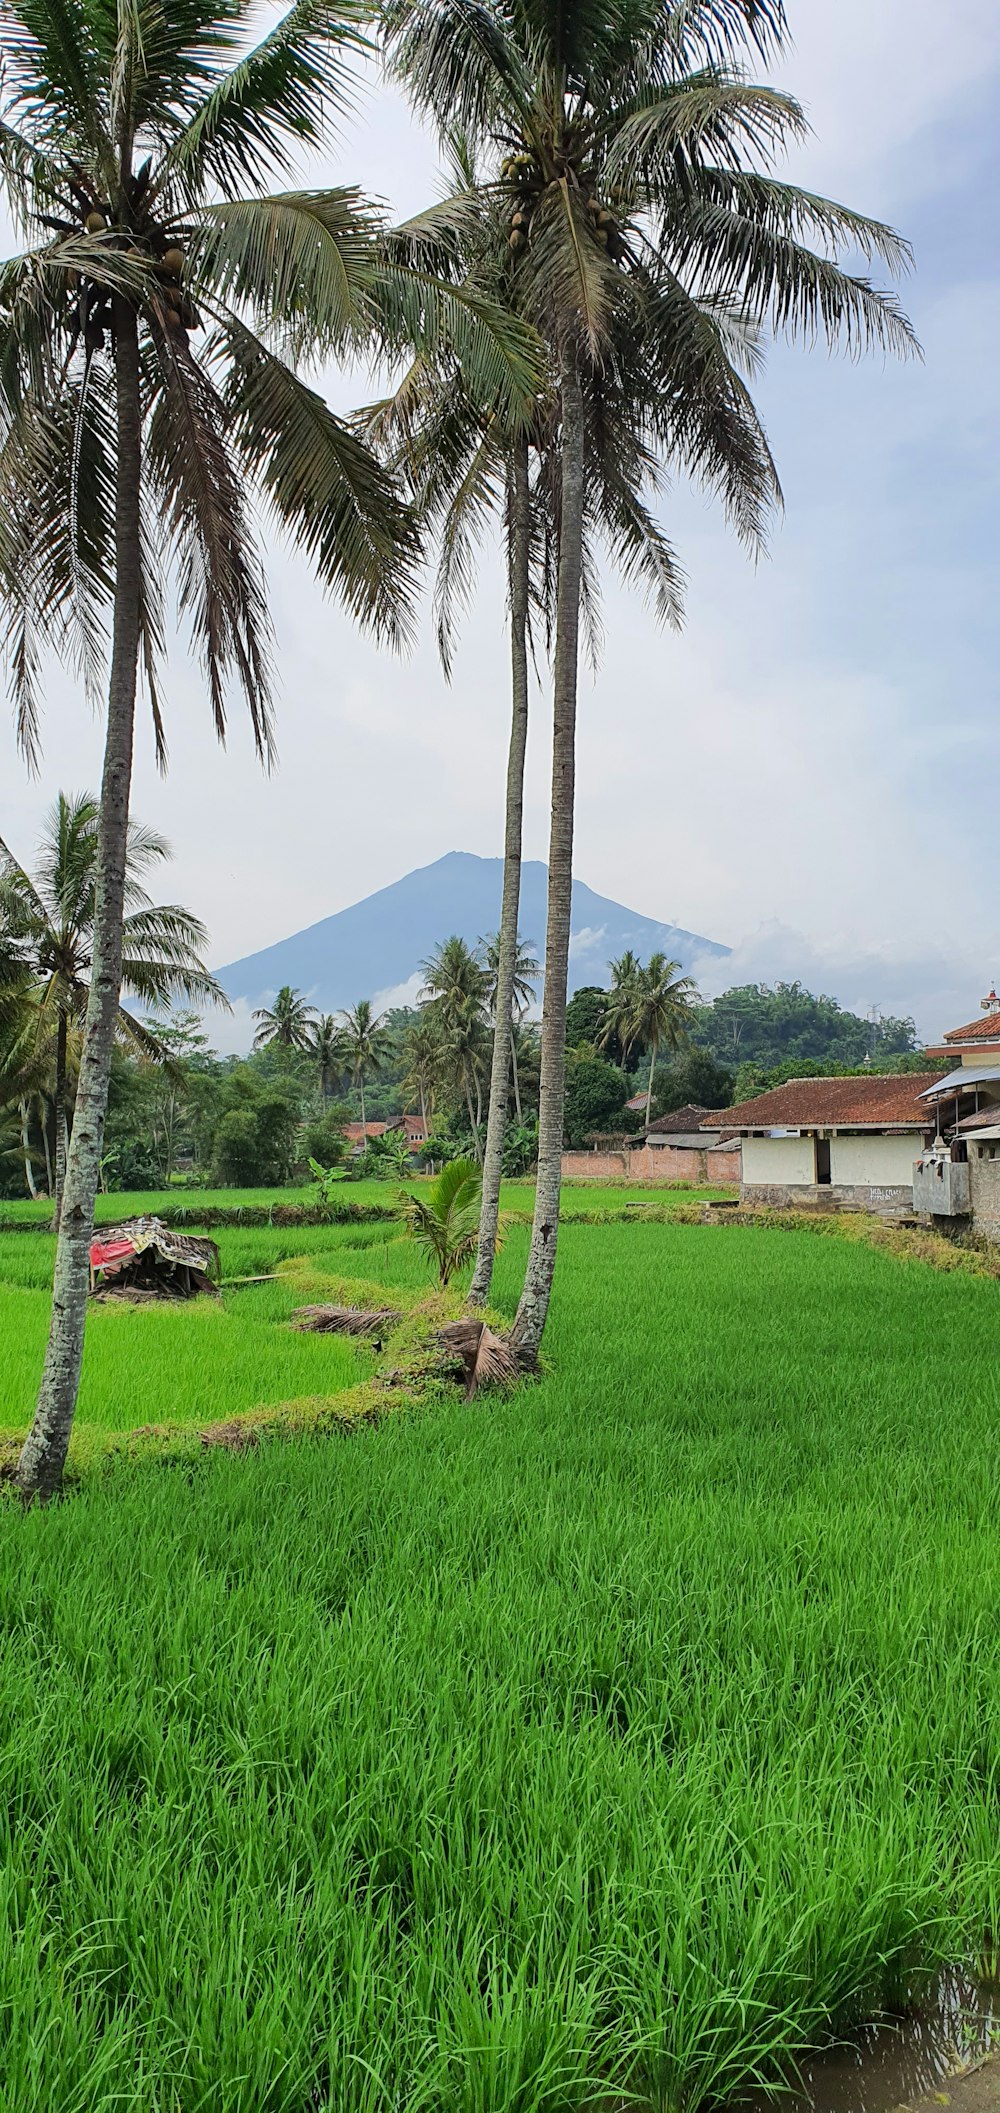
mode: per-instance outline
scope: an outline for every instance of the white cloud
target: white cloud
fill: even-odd
[[[569,944],[569,958],[571,962],[579,963],[580,959],[590,956],[598,956],[598,964],[603,970],[605,958],[604,947],[607,927],[603,926],[599,928],[583,927],[571,933]]]
[[[937,944],[915,953],[906,953],[886,944],[857,947],[845,936],[822,945],[788,926],[773,920],[742,938],[726,961],[706,956],[695,964],[694,974],[706,998],[743,984],[800,980],[808,990],[834,997],[844,1008],[864,1017],[877,1005],[881,1013],[914,1018],[920,1040],[934,1042],[953,1027],[975,1017],[993,979],[993,964],[1000,966],[1000,925],[994,931],[990,950],[971,944],[961,937],[947,948]]]
[[[379,1013],[398,1008],[412,1008],[417,1005],[425,983],[425,978],[422,971],[417,971],[404,982],[377,992],[372,1002],[374,1011]]]

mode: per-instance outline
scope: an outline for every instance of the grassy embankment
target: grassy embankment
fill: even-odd
[[[276,1213],[309,1209],[315,1205],[315,1193],[308,1188],[201,1190],[177,1186],[168,1190],[98,1195],[94,1219],[98,1225],[112,1225],[138,1215],[159,1215],[196,1224],[203,1214]],[[569,1183],[564,1186],[564,1216],[629,1202],[662,1203],[669,1208],[690,1200],[736,1196],[735,1188],[717,1187],[676,1188],[657,1186]],[[401,1183],[370,1180],[345,1181],[337,1185],[333,1208],[342,1211],[381,1209],[388,1216],[395,1212],[398,1186],[419,1190],[430,1186],[430,1177],[406,1176]],[[53,1208],[48,1199],[0,1199],[0,1226],[48,1227]],[[530,1213],[534,1200],[534,1182],[528,1180],[504,1182],[500,1201],[505,1211]]]
[[[545,1380],[509,1399],[392,1419],[344,1444],[300,1443],[242,1457],[214,1454],[194,1473],[123,1465],[47,1515],[0,1508],[1,1878],[10,1938],[2,1972],[6,2048],[0,2104],[70,2113],[196,2113],[555,2113],[613,2103],[612,2082],[670,2110],[719,2100],[806,2043],[895,1997],[916,1963],[957,1955],[1000,1920],[1000,1389],[996,1284],[899,1262],[851,1241],[642,1226],[566,1228]],[[343,1268],[398,1282],[400,1250],[338,1244]],[[514,1298],[526,1235],[514,1229],[500,1262],[500,1297]]]

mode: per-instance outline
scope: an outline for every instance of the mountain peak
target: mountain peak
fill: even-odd
[[[216,972],[230,999],[257,1007],[285,983],[294,986],[322,1011],[337,1011],[365,996],[378,996],[383,1003],[414,1002],[420,967],[440,941],[456,932],[472,945],[499,924],[503,861],[453,849],[345,909]],[[609,962],[628,948],[645,957],[659,947],[688,970],[701,957],[726,955],[728,948],[676,926],[663,924],[593,892],[584,882],[574,880],[569,989],[606,982]],[[520,930],[542,955],[546,921],[547,867],[533,859],[522,864]]]

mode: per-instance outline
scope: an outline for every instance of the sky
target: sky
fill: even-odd
[[[973,1016],[1000,968],[1000,741],[997,724],[1000,419],[995,373],[1000,324],[1000,155],[994,119],[1000,82],[1000,3],[980,0],[942,11],[936,0],[787,0],[794,45],[771,76],[800,96],[814,129],[787,165],[793,178],[892,223],[914,243],[916,266],[902,293],[923,345],[922,362],[848,361],[819,348],[775,346],[757,393],[781,474],[786,506],[765,561],[749,563],[710,499],[680,481],[661,512],[689,579],[684,634],[663,633],[640,598],[607,579],[604,658],[581,687],[575,872],[593,888],[655,919],[673,921],[733,947],[732,962],[703,970],[702,988],[796,976],[856,1009],[912,1014],[927,1037]],[[494,856],[501,850],[509,688],[499,559],[488,554],[450,687],[440,672],[427,620],[413,656],[401,661],[370,644],[314,585],[305,562],[275,545],[268,564],[279,659],[278,770],[264,775],[236,700],[226,749],[216,747],[201,675],[177,642],[166,683],[170,772],[157,775],[147,720],[140,719],[133,810],[174,846],[162,890],[203,917],[217,965],[273,942],[455,848]],[[102,728],[64,671],[51,669],[41,772],[31,780],[17,752],[9,712],[0,719],[0,834],[26,859],[55,793],[99,784]],[[437,192],[436,155],[399,98],[372,82],[325,168],[332,181],[357,181],[402,217]],[[549,707],[543,684],[533,699],[525,821],[525,856],[547,855]],[[367,376],[330,377],[330,398],[343,410],[370,394]]]

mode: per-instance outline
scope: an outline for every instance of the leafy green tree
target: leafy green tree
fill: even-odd
[[[387,1058],[389,1046],[385,1014],[376,1014],[370,1000],[360,1000],[343,1014],[341,1026],[352,1082],[359,1091],[363,1140],[362,1151],[367,1154],[368,1147],[365,1084],[368,1077],[377,1076]]]
[[[765,325],[906,352],[914,340],[896,301],[834,261],[845,248],[899,267],[908,253],[891,230],[777,180],[771,166],[784,143],[804,131],[803,114],[790,96],[751,84],[732,56],[778,43],[785,27],[781,0],[700,0],[683,10],[655,0],[583,0],[554,8],[535,0],[386,0],[393,58],[419,108],[483,159],[508,213],[516,307],[540,332],[548,352],[553,434],[542,463],[557,526],[553,590],[553,787],[542,1043],[539,1168],[532,1242],[513,1338],[523,1358],[537,1355],[551,1294],[557,1244],[566,1052],[565,1020],[571,912],[577,684],[587,556],[588,499],[598,486],[592,437],[596,406],[620,418],[620,439],[645,453],[651,490],[663,463],[682,461],[720,485],[740,532],[756,543],[776,494],[774,471],[741,373],[753,365]],[[608,513],[607,534],[641,569],[649,507],[641,519]],[[617,384],[622,359],[632,376],[626,401]]]
[[[319,1162],[327,1169],[338,1167],[346,1156],[347,1142],[344,1132],[346,1123],[351,1119],[348,1107],[328,1106],[322,1117],[305,1124],[300,1139],[301,1157]]]
[[[30,754],[37,748],[40,668],[47,647],[81,668],[93,693],[102,689],[108,613],[111,641],[92,975],[56,1268],[51,1330],[36,1418],[18,1469],[24,1495],[50,1496],[61,1476],[80,1377],[92,1222],[120,989],[135,702],[141,668],[149,691],[158,749],[165,752],[158,673],[166,632],[165,585],[172,575],[203,663],[216,726],[222,732],[231,677],[246,695],[260,751],[271,750],[271,646],[254,502],[290,533],[359,618],[390,639],[406,631],[417,550],[416,525],[377,460],[296,371],[302,359],[417,343],[429,354],[447,336],[480,373],[485,396],[531,386],[535,368],[527,336],[427,272],[414,235],[392,240],[356,191],[263,192],[265,178],[286,172],[345,102],[348,60],[362,49],[365,9],[354,0],[296,0],[254,46],[250,0],[0,0],[0,178],[28,249],[0,266],[0,573],[21,738]]]
[[[287,985],[278,989],[272,1007],[257,1008],[253,1014],[254,1020],[260,1023],[254,1034],[254,1050],[275,1046],[284,1050],[304,1051],[313,1049],[316,1011],[297,990]]]
[[[596,986],[581,986],[568,1002],[566,1016],[566,1049],[579,1049],[585,1042],[596,1052],[604,1034],[609,993],[606,989]],[[608,1041],[606,1052],[612,1062],[619,1063],[623,1062],[623,1052],[618,1044]]]
[[[621,1070],[597,1056],[571,1059],[567,1065],[565,1103],[565,1140],[572,1148],[583,1146],[592,1132],[604,1130],[614,1121],[622,1128],[625,1103],[628,1095],[628,1082]]]
[[[697,1012],[696,1037],[723,1062],[752,1062],[766,1071],[784,1062],[815,1061],[821,1064],[856,1066],[867,1062],[878,1071],[890,1058],[917,1054],[914,1020],[884,1015],[875,1007],[867,1020],[842,1008],[833,997],[811,994],[796,980],[734,987]]]
[[[717,1062],[708,1051],[692,1046],[675,1056],[669,1063],[657,1065],[653,1080],[653,1119],[690,1105],[710,1109],[727,1107],[733,1103],[734,1072]]]
[[[213,1182],[222,1187],[273,1187],[287,1184],[295,1160],[298,1123],[298,1108],[286,1092],[254,1083],[249,1089],[236,1084],[214,1130]]]
[[[0,839],[0,914],[40,986],[37,1033],[49,1033],[54,1050],[55,1200],[58,1224],[63,1192],[71,1110],[68,1093],[68,1054],[72,1028],[83,1026],[90,994],[98,902],[99,803],[93,796],[59,794],[47,818],[33,877]],[[200,959],[208,935],[199,920],[178,905],[153,905],[141,882],[150,867],[169,858],[171,849],[163,837],[132,823],[126,833],[120,980],[148,1005],[165,1006],[177,995],[229,1006],[224,992]],[[113,1019],[114,1038],[142,1055],[162,1060],[171,1054],[167,1043],[118,1000]]]
[[[425,1197],[401,1193],[404,1222],[410,1234],[437,1268],[439,1284],[443,1290],[472,1256],[477,1242],[482,1179],[479,1166],[468,1158],[455,1158],[443,1168]]]

